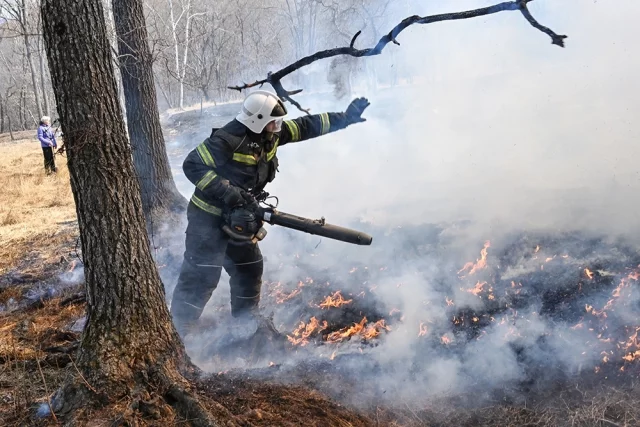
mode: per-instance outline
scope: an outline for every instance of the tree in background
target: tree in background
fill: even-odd
[[[35,61],[34,56],[34,49],[32,43],[32,34],[36,32],[32,28],[38,28],[39,19],[30,17],[30,11],[33,6],[26,0],[3,0],[0,4],[4,12],[4,16],[16,24],[11,28],[21,37],[24,44],[25,54],[29,68],[38,116],[38,120],[44,115],[48,113],[48,101],[45,94],[41,89],[45,86],[39,87]],[[41,79],[44,80],[44,61],[42,60],[40,69]],[[41,100],[42,96],[45,96],[44,107]]]
[[[118,44],[119,61],[126,108],[127,124],[133,158],[140,185],[143,209],[148,221],[155,217],[165,217],[168,211],[181,210],[186,206],[186,201],[177,189],[171,172],[160,121],[153,72],[152,58],[148,43],[148,36],[142,0],[112,0],[113,14]]]

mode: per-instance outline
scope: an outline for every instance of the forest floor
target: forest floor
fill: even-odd
[[[78,347],[85,308],[83,293],[81,260],[78,255],[78,232],[74,205],[65,158],[57,155],[58,175],[46,176],[43,169],[41,148],[35,139],[25,132],[19,141],[10,141],[8,137],[0,135],[0,327],[0,426],[59,425],[57,420],[47,417],[39,418],[37,414],[47,412],[48,401],[67,373],[75,371],[74,350]],[[322,373],[311,373],[304,385],[285,385],[275,381],[254,380],[240,372],[211,376],[195,385],[203,402],[215,412],[215,402],[228,409],[228,425],[251,426],[531,426],[640,426],[640,388],[633,384],[620,388],[598,385],[583,390],[575,385],[562,385],[526,405],[495,401],[480,407],[467,408],[457,399],[432,400],[424,406],[349,408],[312,389],[315,381],[321,379]],[[115,405],[90,414],[90,426],[114,425],[122,415],[123,408]],[[186,425],[189,421],[180,419],[174,414],[165,414],[159,419],[135,419],[135,425]],[[356,383],[349,392],[359,392]]]

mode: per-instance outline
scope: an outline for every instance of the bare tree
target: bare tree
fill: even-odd
[[[200,404],[187,390],[189,385],[180,372],[189,372],[191,364],[172,322],[165,301],[164,289],[152,259],[148,243],[140,192],[118,100],[111,50],[107,35],[101,0],[78,0],[72,1],[44,0],[41,7],[45,41],[58,109],[68,151],[68,161],[72,190],[74,195],[84,258],[88,316],[77,358],[77,371],[73,371],[53,399],[53,410],[72,424],[74,414],[93,403],[100,404],[128,401],[138,408],[151,408],[163,401],[173,405],[195,425],[212,425],[213,421]]]
[[[14,86],[8,86],[4,94],[0,93],[0,133],[9,132],[11,140],[15,139],[13,134],[12,117],[9,105],[10,100],[14,94]]]
[[[0,75],[4,77],[3,82],[5,89],[13,94],[14,90],[19,90],[19,96],[15,105],[18,108],[7,109],[6,112],[8,118],[10,130],[23,130],[31,128],[38,123],[27,103],[27,80],[24,79],[28,74],[23,56],[19,56],[15,59],[6,55],[4,50],[0,47],[0,68],[7,70]],[[19,127],[15,127],[11,120],[12,114],[17,118],[16,123]],[[10,97],[7,97],[8,104]]]
[[[159,117],[152,65],[152,59],[147,40],[148,39],[142,0],[112,0],[113,14],[118,42],[121,75],[126,104],[127,124],[133,157],[140,184],[144,212],[150,223],[154,217],[164,217],[168,211],[179,210],[186,206],[186,201],[177,189],[171,172]]]
[[[169,5],[171,34],[173,38],[175,53],[175,75],[179,85],[179,98],[178,105],[180,109],[184,109],[184,90],[188,59],[190,37],[191,23],[192,19],[197,16],[203,15],[203,13],[192,13],[192,0],[179,0],[180,6],[180,11],[177,11],[176,0],[167,0]],[[178,36],[180,22],[184,19],[185,24],[182,32],[183,40],[181,44]],[[180,49],[182,43],[182,53]]]
[[[8,15],[18,26],[19,31],[24,43],[25,52],[30,71],[34,95],[36,100],[37,110],[39,118],[43,116],[43,107],[41,103],[41,95],[37,80],[37,74],[33,56],[33,49],[31,43],[31,30],[29,26],[30,22],[29,11],[29,5],[26,0],[2,0],[1,5]]]

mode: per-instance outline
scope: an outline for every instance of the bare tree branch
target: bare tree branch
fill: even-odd
[[[353,37],[351,40],[350,44],[350,48],[354,48],[354,43],[355,45],[356,40],[361,33],[361,31],[358,31]]]
[[[305,113],[309,114],[309,110],[301,107],[291,96],[302,91],[301,89],[296,91],[288,91],[281,85],[281,79],[299,69],[319,60],[341,55],[347,55],[355,57],[361,57],[372,56],[381,54],[386,45],[391,42],[398,45],[397,36],[405,29],[414,24],[428,24],[436,22],[466,19],[493,14],[505,11],[520,11],[528,22],[535,28],[549,36],[552,40],[552,44],[563,47],[567,35],[559,35],[547,27],[540,24],[532,15],[527,6],[532,0],[513,0],[486,7],[462,12],[441,14],[423,17],[416,15],[406,18],[395,27],[387,34],[383,36],[373,48],[358,49],[354,48],[355,41],[360,34],[360,31],[354,35],[349,46],[320,51],[299,60],[274,73],[269,72],[267,78],[250,83],[245,83],[240,86],[228,86],[229,89],[240,91],[267,83],[271,84],[281,98],[289,102]]]

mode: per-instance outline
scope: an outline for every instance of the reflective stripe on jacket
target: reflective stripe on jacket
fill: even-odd
[[[215,215],[220,215],[223,206],[222,197],[230,184],[255,194],[263,190],[266,185],[274,179],[278,168],[277,150],[284,145],[313,138],[345,128],[348,122],[344,113],[322,113],[284,121],[280,132],[273,134],[270,140],[253,141],[248,129],[235,119],[219,129],[214,129],[211,135],[188,154],[183,164],[184,175],[197,187],[191,200],[197,207]]]

